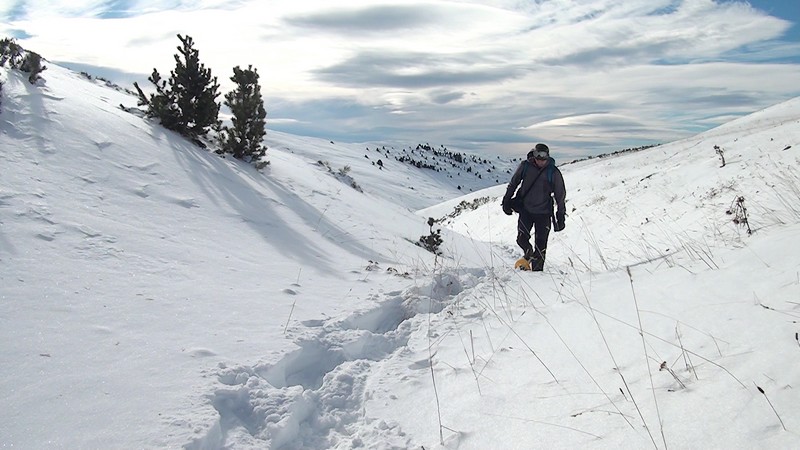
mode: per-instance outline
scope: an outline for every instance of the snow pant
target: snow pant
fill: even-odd
[[[532,270],[542,271],[546,254],[547,243],[551,226],[551,218],[552,214],[532,214],[524,210],[519,213],[517,243],[524,252],[524,257],[530,261]],[[532,228],[534,232],[534,241],[535,247],[531,245],[530,241]]]

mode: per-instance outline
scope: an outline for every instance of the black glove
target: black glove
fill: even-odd
[[[561,211],[560,211],[556,213],[556,219],[554,229],[555,232],[559,232],[565,229],[565,213]]]
[[[513,214],[513,210],[510,205],[510,201],[508,201],[504,199],[501,204],[503,212],[507,215],[511,215]]]

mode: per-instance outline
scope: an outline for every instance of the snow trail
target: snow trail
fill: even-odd
[[[299,338],[295,343],[299,348],[284,355],[275,363],[230,367],[221,363],[217,376],[221,386],[210,395],[210,401],[219,414],[219,421],[208,429],[207,434],[186,446],[191,449],[223,447],[231,436],[236,436],[236,443],[249,442],[273,448],[353,448],[367,445],[371,448],[404,449],[413,445],[398,425],[383,420],[370,418],[365,409],[365,403],[370,397],[369,383],[376,367],[406,347],[412,334],[428,332],[420,315],[440,313],[452,299],[463,292],[465,280],[474,281],[476,272],[461,274],[447,272],[436,275],[428,285],[411,287],[371,298],[379,306],[341,319],[322,321],[305,321],[304,326],[312,335]]]

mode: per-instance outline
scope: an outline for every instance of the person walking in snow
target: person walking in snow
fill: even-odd
[[[544,266],[548,239],[552,221],[556,233],[565,229],[565,209],[566,191],[563,177],[550,154],[547,144],[539,143],[527,154],[527,159],[521,162],[511,178],[502,201],[502,208],[505,214],[511,215],[515,212],[519,213],[517,243],[524,252],[523,258],[529,262],[531,270],[542,271]],[[534,232],[534,247],[530,242],[532,228]],[[554,214],[554,202],[558,211]]]

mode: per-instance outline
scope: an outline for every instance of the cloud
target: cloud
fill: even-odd
[[[13,29],[9,29],[5,32],[9,35],[7,36],[9,37],[22,40],[32,38],[30,37],[33,37],[23,30]]]
[[[761,42],[745,45],[741,47],[722,54],[719,59],[731,61],[744,62],[773,62],[796,63],[800,54],[800,42],[792,42],[780,40],[775,41]]]
[[[324,11],[293,15],[286,18],[285,22],[290,25],[315,31],[326,31],[341,34],[389,33],[415,29],[436,23],[443,19],[440,8],[421,5],[381,5],[372,7],[353,9],[335,9]]]
[[[462,99],[467,95],[465,92],[447,91],[443,90],[444,91],[436,92],[432,93],[431,97],[431,101],[436,104],[442,105],[450,103]]]
[[[287,14],[282,21],[287,25],[300,28],[302,32],[320,32],[341,35],[363,36],[368,34],[376,36],[398,34],[405,38],[413,37],[408,33],[417,32],[437,33],[442,31],[455,32],[459,35],[464,35],[463,29],[453,28],[468,25],[473,29],[467,33],[481,33],[491,29],[499,30],[510,21],[521,20],[520,16],[515,12],[474,2],[434,1],[423,1],[403,3],[381,2],[358,2],[367,6],[348,6],[351,2],[343,1],[334,6],[327,4],[323,7],[300,12]]]
[[[607,9],[594,12],[590,19],[574,21],[549,29],[546,39],[536,36],[531,38],[550,48],[553,41],[563,41],[565,45],[559,45],[554,52],[544,54],[543,63],[558,65],[564,64],[594,66],[637,64],[652,62],[673,64],[716,59],[722,54],[733,51],[749,44],[761,42],[781,36],[792,25],[788,21],[772,17],[756,11],[746,5],[735,3],[720,4],[709,1],[688,2],[672,3],[664,7],[664,2],[653,2],[648,8],[638,1],[639,7],[627,9],[610,5]]]
[[[518,71],[512,67],[481,64],[481,56],[477,54],[449,55],[437,55],[420,52],[396,52],[390,55],[375,51],[365,51],[334,65],[313,71],[318,79],[338,86],[359,87],[421,88],[495,83],[518,76]]]
[[[28,0],[0,7],[0,33],[14,32],[23,45],[54,61],[78,61],[92,71],[119,75],[125,82],[139,74],[143,85],[154,66],[164,75],[173,68],[177,33],[193,36],[202,61],[219,79],[223,91],[231,89],[230,72],[235,65],[258,67],[270,117],[277,129],[340,140],[421,140],[450,146],[516,153],[538,140],[589,153],[620,146],[670,141],[800,94],[800,44],[784,38],[794,24],[737,1],[687,0],[616,0],[519,2],[515,0],[397,2],[380,0],[275,0],[268,3],[252,0],[124,0],[88,1]]]
[[[97,8],[92,12],[95,17],[104,19],[127,18],[136,16],[147,12],[147,10],[137,9],[138,3],[136,0],[108,0],[100,3]],[[180,2],[171,2],[173,7],[178,7]],[[167,5],[161,5],[162,8]]]
[[[21,19],[25,16],[26,12],[26,4],[25,0],[16,0],[11,2],[10,2],[4,7],[0,7],[0,22],[10,22]]]
[[[209,9],[226,9],[240,7],[249,1],[245,0],[67,0],[15,0],[6,8],[0,7],[0,17],[8,21],[49,19],[58,18],[87,18],[110,19],[130,18],[162,11],[176,10],[188,12]]]

